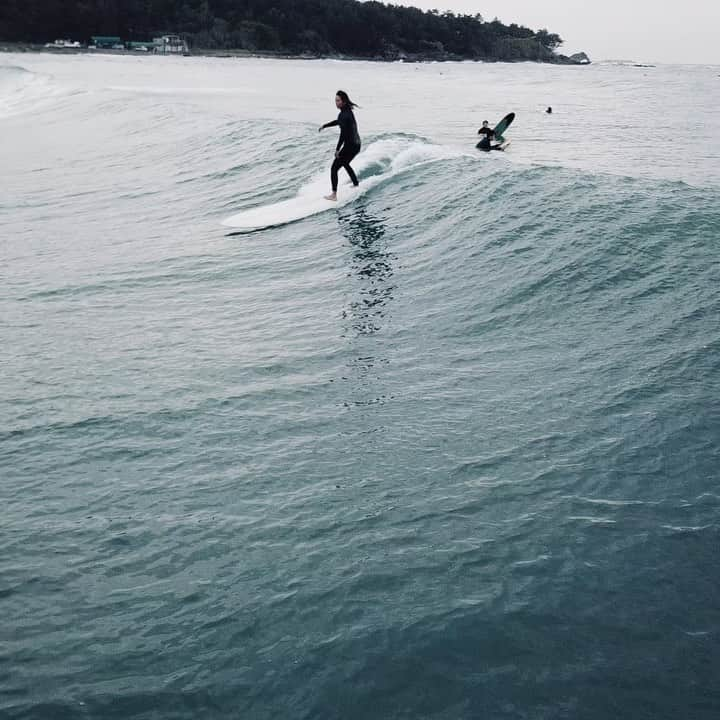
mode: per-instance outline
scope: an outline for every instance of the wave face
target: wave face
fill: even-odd
[[[33,108],[46,91],[47,85],[47,78],[29,71],[20,66],[0,64],[0,119],[23,113]]]
[[[0,591],[3,632],[0,714],[18,718],[127,718],[235,716],[253,718],[716,718],[720,709],[716,562],[720,527],[719,451],[720,339],[718,115],[691,115],[717,92],[716,68],[552,67],[464,64],[435,65],[23,55],[7,55],[1,63],[0,272],[0,499],[4,507]],[[242,236],[226,234],[218,221],[242,209],[325,192],[336,135],[316,127],[333,117],[332,95],[341,86],[356,99],[364,149],[353,164],[366,191],[356,202],[300,222]],[[479,123],[515,111],[509,152],[480,155],[473,150]],[[678,148],[678,132],[689,133],[697,150]]]

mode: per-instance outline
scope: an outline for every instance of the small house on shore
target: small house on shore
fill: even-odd
[[[153,38],[153,52],[157,54],[164,54],[185,55],[189,53],[188,46],[184,39],[177,35],[169,34]]]
[[[124,47],[119,36],[92,36],[91,39],[93,46],[98,49],[124,49]]]
[[[74,41],[67,39],[57,39],[53,42],[49,42],[45,44],[45,48],[52,49],[78,49],[82,47],[80,41]]]

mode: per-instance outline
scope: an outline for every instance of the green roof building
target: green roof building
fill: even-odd
[[[93,44],[98,48],[111,48],[116,45],[121,43],[121,38],[116,36],[92,36],[91,39]]]

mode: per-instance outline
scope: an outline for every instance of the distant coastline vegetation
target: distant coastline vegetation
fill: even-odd
[[[129,42],[143,42],[160,33],[179,33],[194,51],[243,51],[254,53],[306,55],[321,57],[336,56],[389,60],[471,59],[489,61],[575,62],[556,52],[563,42],[560,36],[543,29],[537,31],[515,24],[506,25],[497,20],[487,21],[478,14],[473,16],[353,0],[4,0],[0,5],[0,40],[23,43],[42,43],[66,37],[86,42],[92,35],[118,36]]]

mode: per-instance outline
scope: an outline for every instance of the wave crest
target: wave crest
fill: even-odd
[[[51,87],[52,80],[51,76],[34,72],[18,65],[0,65],[0,119],[30,112],[52,100],[55,94]]]

